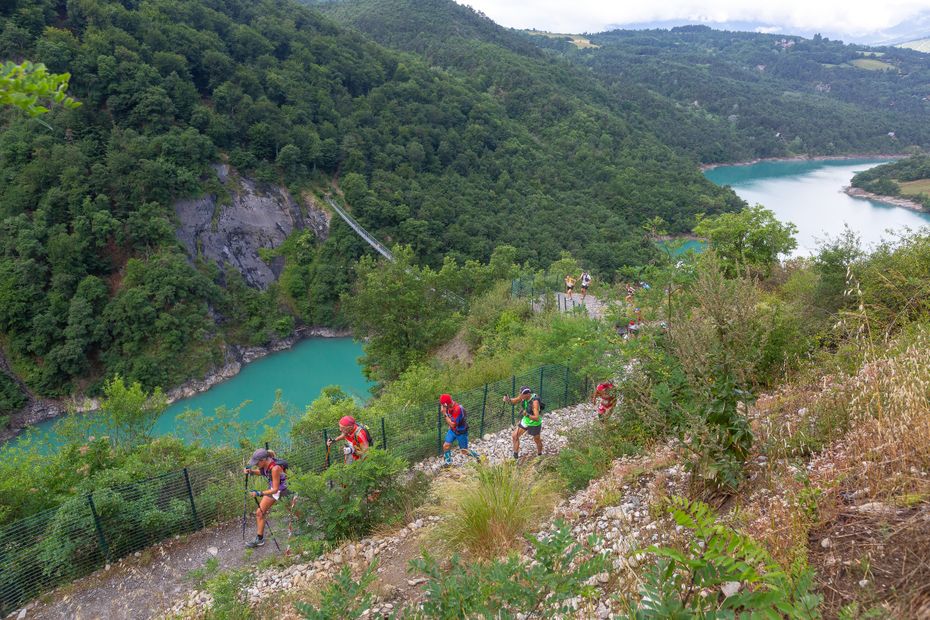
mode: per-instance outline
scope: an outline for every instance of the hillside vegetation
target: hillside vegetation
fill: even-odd
[[[922,204],[925,208],[930,209],[930,155],[917,154],[910,157],[873,168],[856,174],[851,181],[852,186],[883,196],[894,196],[908,198]]]
[[[691,228],[694,214],[736,208],[741,202],[730,192],[711,185],[684,159],[621,116],[554,93],[544,102],[523,92],[510,99],[483,84],[382,47],[294,3],[152,0],[136,3],[96,0],[66,4],[21,0],[0,7],[0,57],[44,62],[52,71],[72,73],[70,92],[84,104],[75,110],[58,109],[43,117],[52,130],[13,111],[3,112],[0,157],[4,189],[0,202],[0,332],[14,371],[40,396],[99,389],[99,379],[117,372],[148,387],[175,385],[216,365],[226,343],[260,344],[291,331],[297,322],[340,324],[338,298],[348,287],[362,245],[338,222],[326,243],[300,232],[275,252],[285,258],[281,282],[264,293],[247,287],[234,269],[189,259],[177,244],[172,203],[176,198],[223,192],[207,165],[222,160],[260,183],[286,185],[296,197],[305,190],[327,191],[335,179],[357,218],[383,239],[412,245],[420,262],[438,267],[444,257],[488,259],[496,244],[505,240],[518,248],[518,260],[543,265],[568,246],[609,277],[617,267],[648,261],[652,248],[637,231],[639,223],[659,214],[680,232]],[[514,104],[533,101],[533,122]],[[486,78],[504,80],[503,66]],[[540,55],[523,42],[520,54]],[[551,81],[536,68],[535,81]]]
[[[687,26],[666,30],[616,31],[593,35],[590,40],[597,48],[578,50],[563,43],[556,46],[565,56],[585,66],[604,80],[618,101],[629,107],[652,110],[645,120],[647,127],[665,142],[707,163],[802,154],[819,155],[874,152],[896,153],[911,145],[930,144],[930,129],[925,121],[930,109],[925,86],[930,77],[925,55],[912,50],[880,47],[881,58],[874,58],[871,48],[820,38],[808,39],[792,36],[718,31],[702,26]]]

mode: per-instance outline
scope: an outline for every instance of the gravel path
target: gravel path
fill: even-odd
[[[249,554],[243,547],[241,521],[198,531],[186,537],[175,538],[130,556],[75,582],[50,593],[10,616],[19,620],[30,619],[56,620],[61,619],[87,620],[96,619],[144,619],[171,605],[173,601],[183,598],[195,586],[189,572],[204,567],[209,558],[216,558],[220,569],[230,569],[253,563],[276,552],[271,542]],[[254,536],[254,520],[250,520],[247,536]]]
[[[197,587],[189,572],[203,568],[211,557],[216,557],[220,570],[255,564],[261,559],[277,552],[271,541],[254,552],[244,550],[239,520],[200,531],[186,537],[175,538],[118,561],[109,567],[49,593],[9,616],[18,620],[35,619],[55,620],[62,619],[89,620],[94,619],[133,620],[151,618],[173,607],[183,608],[203,606],[206,594],[191,591]],[[595,416],[592,405],[582,404],[543,414],[544,454],[555,454],[567,444],[569,431],[592,421]],[[492,463],[511,458],[511,429],[506,429],[498,433],[485,435],[482,440],[472,442],[474,448]],[[358,546],[356,556],[333,554],[341,562],[355,556],[360,559],[396,553],[399,548],[406,554],[412,546],[403,544],[406,535],[397,541],[388,542],[369,538]],[[321,561],[308,565],[297,565],[283,571],[266,571],[267,574],[296,578],[297,583],[308,582],[315,572],[309,569],[316,565],[323,575],[331,575],[333,566],[339,563],[324,557]],[[436,456],[413,466],[434,475],[442,471],[443,460]],[[534,459],[535,445],[525,434],[522,443],[522,458]],[[457,454],[453,462],[459,466],[471,459]],[[254,520],[250,518],[248,536],[254,533]],[[411,523],[407,532],[415,532],[417,527]],[[259,581],[255,591],[262,589]]]
[[[586,296],[582,303],[580,294],[575,294],[570,301],[564,293],[558,292],[554,294],[556,306],[560,312],[572,312],[578,309],[585,309],[591,318],[600,319],[605,317],[608,306],[608,304],[591,295]],[[541,296],[539,299],[533,302],[533,308],[535,312],[540,312],[543,307],[544,300]]]
[[[592,582],[606,594],[591,601],[573,600],[578,618],[606,619],[619,616],[622,610],[618,601],[607,593],[634,593],[639,582],[638,569],[643,560],[643,549],[652,544],[667,544],[682,531],[668,517],[651,515],[649,507],[665,496],[683,493],[686,476],[676,457],[673,445],[658,445],[646,455],[620,458],[614,462],[609,473],[561,502],[550,519],[536,535],[542,537],[554,530],[555,519],[566,520],[578,542],[585,542],[593,533],[603,540],[594,550],[611,559],[612,572],[599,574]],[[273,617],[289,619],[296,616],[286,600],[311,591],[319,592],[343,566],[349,566],[356,577],[374,559],[378,560],[378,575],[372,588],[376,600],[361,618],[387,618],[394,611],[421,599],[423,578],[407,573],[409,561],[420,554],[425,540],[423,536],[439,518],[431,516],[415,520],[396,532],[351,542],[306,564],[297,564],[278,571],[264,571],[256,575],[245,594],[253,606],[272,596],[279,600]],[[571,430],[594,423],[595,415],[590,405],[581,404],[550,413],[544,419],[544,455],[555,455],[566,446]],[[475,449],[492,464],[511,459],[510,429],[473,441]],[[212,602],[208,593],[195,591],[165,612],[166,617],[199,618]],[[458,468],[444,469],[441,458],[430,458],[414,466],[432,475],[457,475]],[[534,448],[525,445],[520,459],[533,460]],[[455,456],[455,466],[469,463],[469,457]],[[524,553],[532,555],[528,545]]]

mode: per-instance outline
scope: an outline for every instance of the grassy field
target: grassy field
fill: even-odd
[[[921,193],[930,195],[930,179],[920,179],[920,180],[905,182],[897,181],[902,195],[909,196],[915,196],[921,194]]]
[[[899,47],[907,48],[927,53],[930,53],[930,38],[925,39],[917,40],[900,44]]]
[[[859,58],[849,62],[849,64],[858,68],[866,70],[875,71],[896,70],[895,66],[885,62],[871,58]]]
[[[589,39],[578,35],[569,34],[553,33],[538,31],[526,31],[529,35],[544,36],[549,38],[566,39],[570,39],[573,44],[580,49],[593,48],[598,48],[599,46],[591,43]]]

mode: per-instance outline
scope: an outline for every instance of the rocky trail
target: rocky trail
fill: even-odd
[[[650,545],[668,543],[678,530],[667,518],[654,519],[648,507],[662,497],[683,492],[685,481],[684,469],[675,463],[672,447],[663,445],[648,455],[621,458],[614,462],[608,474],[561,502],[550,519],[536,534],[542,537],[554,530],[556,518],[568,522],[578,542],[585,542],[593,533],[603,541],[595,549],[611,559],[615,573],[597,575],[597,584],[605,589],[634,591],[638,584],[635,570],[642,560],[642,550]],[[409,561],[418,556],[429,544],[428,531],[440,518],[426,515],[393,532],[347,543],[337,549],[305,564],[296,564],[280,571],[264,571],[256,575],[246,591],[250,604],[257,605],[272,597],[279,603],[275,618],[300,618],[291,603],[301,593],[318,592],[346,565],[357,578],[373,560],[377,560],[377,577],[373,587],[375,601],[362,618],[386,618],[396,610],[421,601],[423,577],[408,572]],[[591,406],[582,404],[551,413],[546,417],[544,458],[551,457],[567,445],[569,431],[594,423],[595,415]],[[505,430],[474,443],[476,449],[493,464],[511,458],[510,430]],[[165,617],[197,618],[212,601],[208,593],[195,591],[169,610]],[[436,476],[460,476],[469,458],[458,454],[452,469],[443,468],[441,459],[435,458],[419,463],[416,468]],[[612,598],[604,596],[596,603],[573,601],[582,617],[609,618],[620,611],[610,607]],[[533,449],[523,444],[521,460],[531,462]],[[528,544],[523,551],[526,557],[533,553]]]
[[[588,295],[582,301],[580,293],[576,294],[570,300],[563,292],[555,292],[554,297],[556,306],[560,312],[567,313],[573,312],[577,309],[584,309],[590,318],[601,319],[605,317],[608,309],[608,304],[592,295]],[[535,312],[541,312],[546,301],[541,297],[533,302],[533,308]]]
[[[153,547],[51,593],[10,616],[22,620],[27,618],[88,620],[94,618],[123,619],[198,617],[213,603],[208,593],[197,589],[197,575],[209,562],[221,570],[252,566],[278,552],[270,541],[254,553],[243,548],[240,522],[234,521]],[[675,464],[672,449],[664,445],[649,455],[617,459],[608,474],[558,504],[551,522],[540,527],[540,536],[550,530],[555,519],[565,519],[580,542],[595,534],[604,540],[597,550],[611,558],[617,574],[610,576],[610,587],[616,591],[618,575],[634,591],[637,582],[634,571],[641,558],[640,551],[651,544],[667,542],[675,531],[666,519],[655,520],[647,507],[657,498],[682,491],[685,473]],[[286,567],[255,571],[245,592],[254,605],[273,595],[284,604],[302,591],[321,589],[346,564],[357,577],[376,558],[378,562],[374,604],[365,617],[378,618],[421,598],[423,578],[408,573],[409,560],[419,556],[437,516],[423,516],[396,530],[349,542],[324,555]],[[544,419],[544,458],[551,458],[567,446],[571,432],[596,422],[593,406],[585,403],[547,413]],[[506,429],[473,442],[475,449],[493,464],[511,458],[511,431]],[[430,458],[413,467],[432,476],[459,476],[471,458],[456,454],[452,469],[444,468],[441,458]],[[586,616],[608,618],[613,612],[606,597],[595,608],[579,610]],[[535,446],[523,438],[521,462],[535,462]],[[289,602],[276,608],[278,618],[300,618]],[[281,513],[271,521],[278,531],[284,529]],[[607,574],[599,576],[607,586]],[[249,532],[255,526],[250,519]]]

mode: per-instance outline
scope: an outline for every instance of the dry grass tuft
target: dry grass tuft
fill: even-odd
[[[523,467],[511,462],[493,466],[479,465],[469,471],[470,475],[442,480],[436,483],[436,493],[440,500],[438,511],[444,518],[435,528],[433,539],[436,546],[445,552],[466,551],[479,558],[486,559],[497,557],[524,545],[524,535],[538,528],[551,513],[559,498],[560,485],[553,476],[540,472],[531,467]]]

